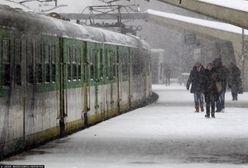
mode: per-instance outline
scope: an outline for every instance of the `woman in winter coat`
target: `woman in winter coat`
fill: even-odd
[[[205,117],[208,118],[210,117],[210,109],[211,111],[211,117],[214,118],[215,118],[215,104],[216,100],[218,97],[218,93],[216,85],[216,75],[217,75],[213,70],[213,65],[214,64],[210,63],[207,65],[207,69],[205,71],[204,91],[205,96],[206,108],[206,113]]]
[[[190,75],[187,82],[186,87],[189,91],[190,84],[191,86],[191,90],[190,90],[194,95],[194,99],[196,112],[199,112],[201,108],[202,113],[204,111],[204,107],[203,106],[204,102],[203,98],[204,86],[204,78],[205,70],[201,63],[197,62],[194,66],[190,73]]]

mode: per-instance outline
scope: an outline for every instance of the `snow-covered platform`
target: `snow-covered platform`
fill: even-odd
[[[211,167],[220,168],[241,168],[248,167],[248,121],[248,109],[243,107],[248,104],[248,93],[239,96],[240,101],[234,102],[231,101],[231,94],[228,92],[226,96],[227,104],[225,113],[217,113],[215,119],[206,119],[203,113],[195,113],[193,106],[193,96],[186,90],[184,86],[171,86],[169,87],[157,85],[153,87],[155,92],[159,94],[160,98],[157,102],[153,104],[122,115],[64,138],[56,140],[40,147],[23,153],[0,162],[0,164],[41,164],[48,168],[97,168],[101,167],[112,168],[203,168]]]

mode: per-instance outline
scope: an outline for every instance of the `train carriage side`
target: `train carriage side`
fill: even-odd
[[[113,61],[113,67],[111,71],[109,72],[113,71],[113,79],[114,83],[110,85],[112,89],[111,88],[110,91],[112,90],[114,96],[115,96],[117,103],[116,101],[117,109],[118,113],[123,113],[121,112],[126,111],[131,108],[132,104],[132,96],[133,98],[132,85],[133,73],[131,72],[132,68],[132,60],[134,56],[135,55],[131,55],[133,50],[137,50],[139,46],[138,45],[137,39],[129,36],[117,33],[105,31],[102,31],[104,35],[106,49],[110,46],[114,47],[116,51],[115,53],[112,57]],[[112,67],[111,65],[110,68]]]
[[[148,97],[152,95],[152,90],[151,85],[152,87],[151,78],[152,80],[151,75],[151,61],[150,57],[151,53],[149,44],[146,42],[142,40],[141,43],[142,41],[142,55],[144,62],[144,67],[143,72],[144,84],[145,82],[144,87],[145,87],[144,90],[144,97],[148,98]]]
[[[23,32],[19,32],[15,30],[10,30],[5,28],[1,30],[0,44],[1,52],[0,56],[2,60],[1,63],[1,105],[1,119],[3,119],[0,128],[1,132],[0,133],[1,154],[6,155],[12,152],[22,150],[26,144],[38,143],[53,138],[59,135],[59,129],[56,122],[57,114],[57,86],[58,78],[53,73],[56,69],[58,64],[55,62],[58,57],[58,38],[43,37],[34,35],[34,33],[30,39],[30,34]]]
[[[132,61],[131,59],[132,65],[132,86],[133,94],[132,98],[133,98],[132,102],[133,106],[135,106],[141,103],[143,103],[144,99],[147,98],[152,95],[151,86],[151,84],[149,80],[151,75],[150,74],[150,61],[149,63],[150,57],[150,49],[149,45],[145,42],[135,37],[138,42],[139,46],[138,49],[133,50],[131,56],[132,54]]]

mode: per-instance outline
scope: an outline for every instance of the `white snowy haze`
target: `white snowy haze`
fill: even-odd
[[[85,7],[93,5],[98,5],[103,4],[99,1],[95,0],[58,0],[58,6],[64,5],[62,7],[52,10],[52,12],[63,13],[81,13],[84,9]],[[41,10],[45,10],[51,8],[52,5],[54,5],[54,2],[43,3],[43,7],[38,1],[31,1],[23,4],[25,5],[23,6],[13,2],[15,2],[20,2],[20,0],[14,0],[11,2],[7,0],[0,0],[0,4],[3,4],[8,5],[12,7],[24,9],[26,11],[31,9],[36,12],[40,12]],[[67,6],[64,6],[65,5]]]

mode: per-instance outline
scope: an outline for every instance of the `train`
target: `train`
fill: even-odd
[[[158,97],[152,92],[151,83],[151,69],[150,48],[148,43],[135,36],[122,34],[102,29],[78,24],[47,16],[36,14],[32,12],[27,12],[4,5],[0,5],[0,159],[35,146],[42,144],[53,139],[65,136],[69,134],[88,127],[131,110],[148,104],[154,101]]]

